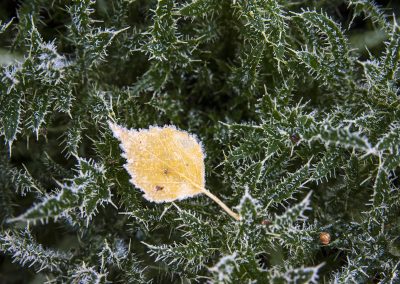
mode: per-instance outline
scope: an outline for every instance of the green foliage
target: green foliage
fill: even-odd
[[[396,21],[399,5],[393,2],[390,7],[382,7],[369,0],[303,1],[242,0],[130,1],[75,0],[69,1],[33,0],[19,4],[15,19],[0,7],[0,47],[19,59],[0,66],[0,141],[3,146],[0,150],[0,282],[32,280],[35,274],[57,283],[325,283],[399,283],[400,232],[399,228],[400,192],[400,98],[399,94],[400,28]],[[172,124],[197,135],[203,143],[206,154],[206,187],[242,216],[238,222],[234,220],[204,196],[166,204],[148,203],[129,181],[121,151],[108,126],[109,119],[135,129],[157,125]],[[358,33],[365,37],[371,32],[381,33],[386,40],[364,54],[348,39]],[[330,233],[331,241],[325,245],[318,239],[321,232]],[[12,271],[20,268],[21,273],[15,276]]]
[[[36,204],[20,216],[16,217],[11,221],[21,221],[32,222],[48,220],[50,218],[56,219],[61,217],[75,219],[81,218],[85,220],[87,225],[98,210],[98,205],[111,202],[111,195],[110,188],[113,184],[105,182],[105,170],[103,165],[99,165],[78,157],[78,163],[77,174],[73,179],[68,179],[68,183],[59,185],[61,189],[56,193],[42,198],[41,202]],[[23,178],[18,184],[26,184]]]
[[[62,271],[71,255],[66,253],[44,248],[34,240],[28,229],[26,230],[14,233],[8,230],[5,231],[0,234],[0,249],[5,252],[11,255],[15,261],[19,262],[22,266],[35,267],[37,271],[45,270],[50,272],[55,271]]]

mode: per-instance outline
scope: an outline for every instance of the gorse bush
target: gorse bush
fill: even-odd
[[[16,12],[8,13],[3,6],[0,36],[2,63],[0,70],[0,220],[1,282],[121,283],[399,283],[400,257],[400,95],[399,90],[400,28],[396,21],[396,3],[387,9],[369,0],[324,1],[242,0],[147,1],[113,0],[33,0],[20,2]],[[171,203],[152,203],[143,198],[143,193],[130,182],[122,152],[108,125],[109,120],[134,130],[154,125],[173,125],[196,135],[204,146],[206,187],[242,217],[237,222],[208,198],[202,195]]]

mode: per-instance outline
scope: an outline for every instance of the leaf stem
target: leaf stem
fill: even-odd
[[[203,188],[202,191],[205,194],[213,200],[219,205],[232,217],[236,220],[239,221],[240,219],[240,215],[234,212],[227,206],[216,196],[209,191]]]

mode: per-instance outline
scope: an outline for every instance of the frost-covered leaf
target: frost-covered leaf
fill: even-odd
[[[396,79],[396,76],[399,70],[400,52],[400,25],[399,27],[395,21],[391,35],[391,40],[387,44],[385,55],[383,59],[383,78],[387,80],[392,80]]]
[[[232,274],[234,273],[237,268],[236,257],[236,253],[232,253],[234,254],[224,256],[212,267],[209,270],[212,272],[215,283],[231,283]]]
[[[292,197],[293,194],[304,186],[309,180],[309,169],[310,165],[307,163],[295,172],[290,174],[286,177],[277,185],[268,189],[269,197],[270,200],[276,203],[280,203]]]
[[[358,16],[363,16],[367,18],[371,19],[371,21],[377,24],[382,28],[388,31],[390,25],[386,16],[381,8],[382,7],[379,7],[375,1],[367,0],[347,0],[349,6],[353,6],[354,8],[354,12],[353,19]]]
[[[12,221],[22,221],[29,222],[46,221],[50,218],[57,219],[63,217],[68,218],[78,212],[77,216],[86,220],[87,225],[98,210],[98,206],[107,203],[112,203],[111,198],[111,194],[110,187],[113,185],[107,181],[105,177],[106,170],[103,165],[94,163],[93,161],[86,160],[78,157],[78,164],[77,173],[74,178],[68,179],[68,183],[60,184],[60,189],[58,193],[51,195],[45,196],[42,201],[36,204],[21,215],[9,220]]]
[[[125,167],[131,177],[131,183],[136,186],[144,192],[144,196],[147,200],[159,203],[183,199],[204,193],[215,201],[229,214],[236,219],[240,219],[238,215],[232,211],[215,196],[205,189],[205,178],[204,153],[201,145],[194,136],[192,136],[186,132],[178,130],[174,126],[156,127],[151,127],[147,130],[129,130],[110,122],[109,125],[113,132],[115,137],[121,141],[121,147],[124,152],[123,156],[128,162]]]
[[[162,128],[156,127],[152,127],[148,130],[129,130],[114,124],[109,124],[116,138],[120,140],[124,155],[127,161],[125,167],[131,177],[131,182],[144,192],[144,196],[147,200],[155,202],[168,202],[194,196],[203,192],[205,184],[204,161],[204,153],[201,145],[194,137],[183,131],[179,131],[175,127],[169,126]]]
[[[43,193],[43,191],[38,183],[32,176],[26,168],[24,165],[24,169],[19,170],[15,168],[12,169],[8,172],[11,174],[13,183],[15,188],[17,192],[23,196],[25,196],[27,192],[30,192],[34,190],[38,192]]]
[[[30,267],[34,266],[37,271],[47,270],[50,271],[59,271],[67,265],[68,261],[72,256],[71,254],[51,249],[45,248],[40,244],[35,241],[28,229],[16,233],[8,230],[0,233],[0,251],[12,257],[15,262],[19,262],[21,265]]]
[[[284,228],[290,227],[294,222],[298,222],[307,220],[307,218],[304,214],[306,210],[311,210],[310,205],[311,199],[310,201],[311,192],[307,194],[307,196],[301,202],[288,209],[282,214],[274,218],[273,225],[277,230]]]
[[[314,283],[314,284],[318,283],[318,273],[321,268],[324,264],[323,263],[319,265],[314,267],[291,268],[287,268],[284,273],[279,272],[275,274],[273,270],[270,274],[270,278],[271,283],[288,283],[292,284],[309,283]]]
[[[200,269],[204,267],[204,264],[209,258],[211,256],[208,250],[208,242],[188,242],[187,244],[181,243],[175,243],[171,245],[151,245],[143,242],[147,247],[151,256],[155,256],[155,261],[162,261],[168,264],[172,268],[177,271],[183,273],[197,273]]]
[[[315,141],[319,141],[327,145],[334,145],[343,147],[349,149],[353,149],[364,152],[369,153],[374,153],[373,148],[370,143],[367,137],[359,132],[354,132],[350,130],[350,126],[333,127],[327,123],[316,128],[312,129],[308,132],[303,134],[303,139],[308,142]]]
[[[390,126],[390,131],[386,133],[383,137],[380,138],[375,148],[380,151],[387,151],[392,155],[399,155],[400,153],[400,124],[396,123]]]
[[[317,182],[323,179],[323,178],[328,179],[328,177],[331,177],[335,175],[335,169],[340,166],[341,158],[340,152],[336,151],[329,151],[325,153],[325,154],[318,163],[314,166],[313,171],[311,178]]]
[[[108,273],[105,271],[98,271],[96,267],[94,266],[87,266],[85,262],[81,264],[83,265],[77,266],[72,270],[68,273],[70,273],[69,277],[70,277],[72,283],[85,283],[83,284],[89,283],[104,284],[108,283],[107,278]]]
[[[237,209],[240,214],[242,223],[248,226],[252,224],[256,221],[257,217],[259,211],[261,206],[259,201],[258,200],[253,198],[248,191],[247,189],[245,193],[243,196],[240,201],[239,206],[238,204]]]

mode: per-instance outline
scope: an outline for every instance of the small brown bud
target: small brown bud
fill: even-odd
[[[321,232],[319,235],[319,239],[321,244],[324,245],[328,245],[330,243],[331,239],[331,237],[329,233],[327,232]]]
[[[261,224],[264,225],[270,225],[272,222],[269,220],[265,219],[261,221]]]

